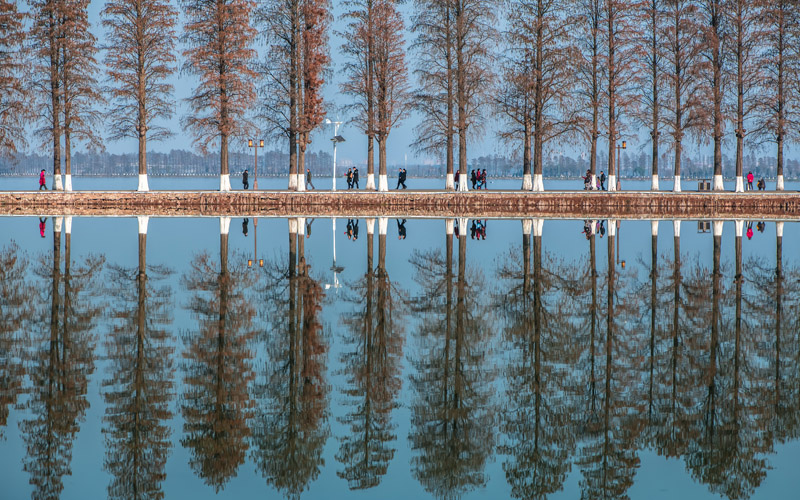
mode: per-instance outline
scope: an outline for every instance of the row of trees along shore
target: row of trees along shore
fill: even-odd
[[[742,191],[744,147],[776,147],[778,191],[783,189],[784,146],[798,138],[800,6],[795,0],[417,0],[408,6],[413,88],[406,62],[405,23],[397,0],[341,0],[343,80],[339,89],[350,98],[344,109],[367,138],[367,189],[388,190],[386,147],[391,130],[413,110],[421,115],[412,146],[418,152],[446,159],[446,189],[455,189],[454,170],[461,171],[459,189],[467,190],[467,146],[493,118],[499,122],[500,139],[522,152],[523,189],[542,191],[543,149],[560,144],[585,146],[589,152],[591,176],[597,173],[598,140],[606,142],[610,191],[616,189],[617,144],[625,135],[634,139],[648,131],[652,148],[652,190],[658,190],[660,147],[673,151],[674,191],[680,191],[683,142],[689,138],[713,146],[713,189],[722,190],[722,144],[736,139],[736,191]],[[177,71],[197,77],[182,123],[202,153],[219,148],[220,190],[229,190],[228,144],[261,132],[289,144],[289,189],[304,190],[305,157],[313,132],[323,125],[328,107],[321,92],[331,72],[330,36],[333,5],[329,0],[178,0],[108,0],[101,14],[107,45],[100,47],[87,19],[90,0],[28,0],[25,13],[14,0],[0,0],[0,152],[10,155],[26,145],[27,123],[37,123],[36,139],[52,147],[54,189],[71,189],[71,158],[73,141],[101,149],[100,125],[111,140],[134,138],[139,144],[139,190],[148,191],[146,141],[168,138],[171,131],[157,124],[174,113],[171,80]],[[378,145],[378,183],[375,179],[374,144]],[[183,30],[178,32],[178,8],[182,8]]]

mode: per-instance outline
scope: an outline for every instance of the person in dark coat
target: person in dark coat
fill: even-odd
[[[398,177],[398,181],[396,189],[400,189],[401,184],[402,185],[404,190],[407,187],[405,183],[406,179],[406,170],[400,167]]]
[[[487,173],[486,169],[483,169],[481,175],[481,180],[483,188],[484,189],[488,189],[488,186]]]
[[[312,175],[310,171],[311,170],[307,168],[306,177],[306,188],[309,189],[315,189],[315,188],[312,182]]]
[[[359,174],[357,166],[353,171],[352,182],[355,189],[359,189]]]
[[[246,190],[249,188],[249,184],[248,177],[249,179],[248,171],[249,170],[245,169],[242,174],[242,177],[243,189]]]
[[[602,190],[606,190],[605,184],[606,178],[604,171],[601,171],[600,178],[600,189]]]
[[[473,190],[477,189],[476,188],[477,176],[475,171],[474,168],[471,172],[470,178],[472,187]]]

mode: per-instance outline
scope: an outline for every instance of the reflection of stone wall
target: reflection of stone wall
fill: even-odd
[[[371,192],[278,192],[258,191],[221,193],[212,191],[156,192],[141,193],[130,192],[0,192],[0,214],[37,215],[44,211],[56,211],[65,215],[230,215],[254,214],[284,216],[322,216],[334,214],[362,217],[385,215],[404,216],[515,217],[536,215],[575,218],[632,218],[668,217],[741,218],[752,214],[762,217],[800,218],[800,195],[785,193],[744,194],[724,193],[617,192],[613,193],[563,192],[494,192],[486,191],[461,193],[392,191],[383,193]]]

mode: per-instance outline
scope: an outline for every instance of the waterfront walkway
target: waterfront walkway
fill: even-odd
[[[348,215],[360,217],[380,215],[450,217],[511,217],[616,218],[739,218],[756,217],[789,220],[800,219],[800,191],[701,192],[691,191],[676,193],[665,191],[560,191],[530,192],[515,190],[494,190],[461,192],[410,190],[379,192],[369,191],[234,191],[230,192],[208,191],[74,191],[70,192],[36,191],[0,191],[0,215],[31,215],[54,214],[66,215],[241,216],[315,216]]]

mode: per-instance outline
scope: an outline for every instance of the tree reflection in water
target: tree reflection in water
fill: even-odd
[[[252,353],[248,345],[254,333],[252,324],[255,308],[246,295],[252,279],[243,265],[244,257],[238,255],[231,266],[228,257],[228,233],[229,219],[222,217],[219,222],[221,226],[219,263],[214,262],[208,254],[199,254],[192,259],[191,268],[183,278],[183,284],[191,294],[188,307],[200,325],[198,330],[184,333],[185,386],[180,407],[185,421],[182,445],[191,451],[190,465],[198,475],[218,492],[237,473],[237,469],[245,460],[250,432],[248,425],[253,405],[248,393],[248,383],[254,378],[251,366]]]
[[[351,286],[350,295],[346,300],[356,305],[357,309],[345,315],[342,321],[347,327],[346,341],[349,348],[342,357],[348,384],[343,392],[351,409],[340,421],[349,425],[350,433],[342,438],[337,458],[345,467],[337,475],[347,480],[351,489],[362,489],[378,486],[396,451],[392,444],[396,439],[391,416],[398,403],[396,399],[401,386],[400,374],[404,332],[402,302],[395,297],[402,294],[390,280],[386,267],[386,218],[380,221],[378,264],[373,270],[373,237],[374,219],[368,220],[366,272],[360,280]]]
[[[71,474],[71,463],[73,441],[89,405],[86,396],[89,377],[94,369],[95,356],[93,331],[102,306],[97,296],[101,291],[98,277],[104,263],[103,256],[89,256],[78,266],[71,266],[71,221],[67,219],[64,241],[63,270],[61,248],[63,220],[55,218],[54,223],[52,255],[41,258],[36,274],[41,283],[36,288],[40,292],[30,298],[30,302],[37,305],[28,360],[30,382],[29,397],[25,406],[30,418],[19,423],[28,454],[23,461],[24,470],[30,474],[34,499],[57,498],[63,489],[62,476]]]
[[[5,428],[7,424],[10,409],[16,402],[22,391],[25,372],[22,358],[24,353],[23,334],[33,316],[33,310],[30,303],[33,298],[34,290],[25,280],[29,261],[14,242],[0,249],[0,442],[4,439]]]
[[[318,281],[311,276],[311,267],[305,259],[302,237],[297,234],[298,225],[304,225],[303,219],[290,219],[288,268],[276,265],[266,266],[268,274],[267,286],[263,291],[271,331],[265,332],[263,339],[267,346],[267,360],[254,386],[256,413],[253,421],[252,456],[258,470],[270,485],[281,491],[289,498],[297,498],[317,478],[324,463],[323,449],[330,432],[328,424],[328,386],[326,380],[327,341],[323,334],[320,313],[324,293]]]
[[[467,244],[466,219],[461,219],[457,268],[457,274],[453,275],[453,221],[447,221],[446,248],[444,257],[439,251],[413,252],[411,262],[415,268],[414,280],[421,286],[420,295],[410,303],[421,319],[415,337],[419,344],[411,361],[416,372],[410,377],[415,396],[411,405],[412,422],[409,439],[415,453],[411,462],[413,473],[427,491],[439,498],[457,497],[467,491],[483,486],[487,479],[484,469],[494,450],[495,442],[494,415],[492,388],[494,369],[491,365],[491,341],[493,333],[489,302],[479,295],[484,286],[482,274],[475,268],[467,272],[466,257]]]
[[[109,273],[109,295],[112,301],[108,316],[112,328],[106,343],[106,351],[110,361],[110,377],[104,381],[106,408],[106,449],[105,468],[114,476],[108,488],[108,498],[126,498],[159,499],[165,497],[160,485],[165,479],[165,467],[171,445],[170,432],[167,422],[173,415],[168,406],[172,398],[173,352],[167,327],[172,321],[172,288],[168,285],[159,283],[170,277],[172,271],[165,267],[148,265],[146,258],[146,220],[138,238],[138,268],[112,266]]]
[[[497,270],[499,281],[495,304],[505,321],[504,339],[508,344],[505,403],[502,409],[501,427],[507,438],[507,444],[500,449],[510,458],[502,465],[514,498],[542,498],[561,490],[571,466],[571,458],[575,448],[575,429],[573,415],[577,388],[569,367],[576,362],[572,339],[575,334],[564,286],[560,278],[571,263],[556,262],[549,254],[543,258],[542,239],[542,220],[523,220],[522,248],[515,247],[501,260]],[[535,234],[531,243],[531,228]]]

